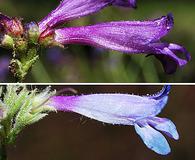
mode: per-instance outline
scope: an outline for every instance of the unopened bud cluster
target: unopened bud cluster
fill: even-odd
[[[13,74],[20,80],[23,80],[29,70],[39,57],[38,53],[43,45],[43,47],[46,47],[54,45],[55,45],[53,39],[53,34],[52,30],[49,30],[49,29],[42,33],[40,33],[38,24],[34,22],[31,22],[27,24],[23,25],[22,20],[23,19],[15,18],[11,18],[7,16],[0,14],[0,46],[8,49],[12,49],[13,51],[13,58],[10,63],[10,69]]]

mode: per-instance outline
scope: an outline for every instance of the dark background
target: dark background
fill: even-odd
[[[152,56],[146,58],[145,55],[125,55],[109,50],[102,50],[88,46],[74,45],[70,45],[64,50],[57,48],[43,50],[40,54],[41,56],[40,61],[37,62],[30,73],[27,77],[26,82],[195,82],[195,64],[193,56],[195,51],[194,47],[195,37],[195,31],[194,27],[195,23],[195,13],[194,8],[195,4],[194,0],[154,0],[138,0],[137,4],[138,6],[137,10],[113,7],[109,7],[95,14],[76,20],[69,22],[64,26],[77,26],[93,24],[100,22],[123,20],[141,20],[157,18],[170,12],[174,14],[175,26],[171,32],[167,36],[163,38],[163,41],[181,44],[187,48],[192,55],[192,59],[184,68],[180,68],[174,75],[166,75],[163,70],[159,61]],[[37,22],[47,15],[47,14],[59,4],[59,0],[51,1],[53,0],[0,0],[0,11],[5,14],[11,16],[15,16],[24,18],[24,22],[37,21]],[[7,56],[11,56],[11,51],[0,49],[0,82],[13,82],[15,81],[11,75],[7,72],[8,61]]]
[[[169,160],[195,160],[195,155],[194,151],[195,147],[195,128],[194,123],[195,119],[194,96],[195,86],[173,86],[170,94],[168,103],[164,109],[160,114],[159,117],[165,117],[171,119],[175,124],[181,138],[177,141],[171,139],[166,136],[172,150],[170,154],[166,156],[162,156],[155,153],[146,147],[135,131],[133,126],[124,126],[104,124],[81,116],[81,115],[73,113],[52,113],[48,116],[39,122],[27,127],[20,133],[14,146],[8,148],[8,156],[9,160],[22,160],[26,159],[31,160],[31,159],[42,160],[91,160],[89,159],[98,160],[116,160],[120,159],[125,160],[144,160],[148,159]],[[71,86],[78,91],[78,94],[103,93],[132,93],[142,95],[155,93],[161,89],[161,86]],[[70,86],[52,86],[52,89],[56,89],[59,90],[66,87],[72,87]],[[47,86],[38,86],[41,88],[45,88]],[[72,94],[67,92],[66,94]]]

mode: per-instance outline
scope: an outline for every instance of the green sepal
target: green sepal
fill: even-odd
[[[5,34],[2,38],[1,42],[1,46],[8,49],[13,49],[14,47],[14,39],[10,36]]]
[[[25,54],[26,53],[28,49],[28,45],[27,41],[21,38],[18,38],[15,42],[15,44],[14,51],[19,54]]]
[[[26,58],[28,60],[25,60],[24,56],[22,59],[23,60],[16,59],[12,59],[10,63],[10,67],[11,71],[14,75],[14,76],[18,77],[21,82],[25,77],[27,74],[29,70],[37,60],[40,57],[37,55],[33,57],[32,57],[30,56]],[[29,58],[31,57],[31,59]]]
[[[26,29],[27,38],[29,43],[32,44],[36,44],[34,45],[38,44],[38,40],[40,35],[39,28],[38,24],[37,24],[33,22],[32,21],[29,25],[29,27],[27,31]]]
[[[0,141],[1,139],[7,144],[14,143],[15,140],[17,136],[22,130],[23,128],[40,120],[46,116],[50,112],[56,110],[52,107],[47,105],[47,101],[55,94],[55,91],[51,91],[50,87],[49,87],[39,93],[37,89],[32,90],[28,90],[26,86],[22,85],[10,85],[6,87],[6,92],[3,96],[2,95],[3,99],[0,99],[0,109],[3,109],[3,114],[4,116],[0,118]],[[0,93],[3,91],[0,87]]]

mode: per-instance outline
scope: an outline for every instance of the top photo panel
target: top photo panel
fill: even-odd
[[[191,83],[195,82],[195,63],[193,59],[195,35],[195,13],[194,9],[195,3],[193,0],[175,0],[173,1],[167,0],[89,0],[6,0],[0,0],[0,82],[5,83],[19,82],[32,83],[159,83],[163,82],[176,83]]]

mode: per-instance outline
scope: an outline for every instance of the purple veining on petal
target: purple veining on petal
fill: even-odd
[[[40,31],[42,32],[49,27],[53,27],[62,23],[64,23],[67,21],[71,20],[97,12],[107,6],[111,4],[113,0],[65,0],[61,1],[60,5],[47,16],[42,20],[39,23]]]
[[[176,70],[177,66],[182,66],[186,64],[190,60],[190,56],[188,52],[182,47],[176,44],[160,43],[160,39],[164,36],[170,31],[173,26],[173,18],[171,14],[168,15],[158,19],[149,21],[132,21],[111,22],[105,23],[89,26],[78,27],[74,27],[59,29],[55,30],[55,40],[62,44],[87,44],[92,46],[106,48],[115,50],[127,53],[138,53],[136,54],[142,53],[154,55],[162,62],[164,68],[167,73],[172,73]],[[182,52],[185,56],[183,60],[176,55],[175,50]],[[171,64],[169,60],[173,60]]]

